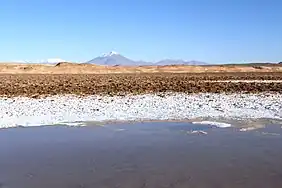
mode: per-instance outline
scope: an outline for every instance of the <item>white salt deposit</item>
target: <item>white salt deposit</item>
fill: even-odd
[[[34,99],[21,97],[13,98],[8,98],[0,97],[0,127],[31,126],[59,124],[67,122],[96,121],[123,121],[162,120],[177,120],[201,118],[207,117],[212,118],[229,118],[233,119],[256,118],[261,118],[282,119],[282,94],[193,94],[171,93],[160,96],[153,94],[120,97],[120,96],[111,97],[103,96],[96,96],[81,97],[70,95],[49,97],[42,99]],[[227,124],[216,124],[222,127],[227,126]],[[210,124],[213,122],[204,122]]]
[[[231,124],[219,122],[209,121],[201,121],[199,122],[191,122],[194,124],[203,124],[212,125],[220,128],[224,128],[231,127]]]
[[[243,132],[250,131],[257,129],[256,127],[247,127],[239,129],[239,131]]]
[[[205,135],[209,134],[205,131],[199,130],[195,130],[191,131],[188,131],[187,134],[201,134]]]

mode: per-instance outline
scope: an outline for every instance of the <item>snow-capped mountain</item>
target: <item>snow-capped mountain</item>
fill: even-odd
[[[141,64],[146,62],[140,62],[131,60],[123,56],[116,52],[113,51],[106,54],[102,54],[102,55],[91,60],[85,63],[89,64],[104,65],[114,66],[119,65],[126,66],[130,66],[143,65]]]
[[[123,56],[116,52],[112,51],[112,52],[107,53],[93,59],[85,63],[88,64],[104,65],[113,66],[118,66],[116,65],[125,66],[133,66],[152,65],[156,65],[160,66],[165,65],[203,65],[207,63],[196,61],[189,61],[179,60],[167,59],[156,62],[135,61],[134,61]]]

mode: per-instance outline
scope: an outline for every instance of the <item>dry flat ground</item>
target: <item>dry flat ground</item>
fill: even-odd
[[[133,67],[117,66],[112,67],[86,64],[64,63],[59,63],[55,65],[23,64],[2,63],[0,66],[0,96],[24,96],[35,97],[60,94],[74,94],[85,95],[98,94],[121,95],[129,93],[136,94],[158,92],[183,92],[188,93],[211,92],[217,93],[226,92],[249,92],[253,93],[266,91],[271,92],[282,92],[282,65],[276,64],[259,64],[237,65],[219,65],[197,66],[137,66]],[[237,80],[256,80],[256,82],[241,82]],[[275,82],[270,80],[277,80]]]
[[[97,74],[120,73],[180,73],[184,73],[191,72],[195,73],[206,72],[282,72],[282,65],[276,64],[260,64],[238,65],[217,65],[195,66],[184,66],[180,65],[174,66],[115,66],[105,66],[85,64],[65,63],[59,63],[56,65],[29,64],[24,64],[0,63],[0,74]]]
[[[35,97],[60,94],[76,94],[80,95],[103,94],[113,95],[136,94],[158,92],[183,92],[188,93],[211,92],[215,93],[230,92],[242,92],[255,93],[267,91],[268,92],[278,92],[282,93],[282,73],[278,72],[253,72],[251,73],[247,72],[235,73],[157,73],[151,74],[147,73],[135,74],[55,74],[0,74],[0,96],[6,96],[10,97],[17,96],[24,96]],[[256,80],[256,82],[241,82],[237,80]],[[265,80],[269,80],[269,82],[260,82]],[[279,81],[274,83],[273,80]],[[236,82],[231,81],[236,79]]]

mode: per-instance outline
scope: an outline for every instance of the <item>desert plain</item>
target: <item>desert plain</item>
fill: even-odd
[[[21,126],[67,124],[78,122],[132,121],[187,120],[198,120],[247,119],[282,119],[282,65],[276,64],[217,65],[193,66],[137,66],[133,67],[125,66],[102,66],[85,64],[65,63],[60,63],[52,65],[26,64],[0,64],[0,127],[4,128]]]
[[[18,96],[39,97],[48,95],[65,94],[88,95],[102,94],[113,95],[138,94],[142,94],[160,92],[208,93],[227,93],[242,92],[247,93],[270,92],[282,92],[282,65],[276,64],[222,65],[188,66],[134,66],[108,66],[68,63],[60,63],[52,65],[28,64],[22,64],[2,63],[0,66],[0,95],[9,97]]]

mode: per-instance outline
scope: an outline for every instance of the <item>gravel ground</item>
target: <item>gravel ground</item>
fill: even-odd
[[[173,93],[149,94],[138,95],[116,96],[112,97],[95,95],[82,97],[72,95],[54,96],[37,99],[22,97],[5,98],[5,97],[0,98],[0,127],[28,126],[41,125],[47,125],[70,122],[81,121],[129,121],[152,120],[179,120],[200,118],[204,117],[237,119],[248,118],[261,118],[282,119],[282,94],[268,94],[264,93],[256,94],[215,94],[209,93],[195,94]]]
[[[208,93],[233,93],[242,92],[249,93],[272,92],[282,93],[282,73],[208,73],[174,74],[166,73],[164,74],[119,74],[91,75],[84,74],[72,75],[46,75],[48,74],[40,75],[0,75],[0,96],[6,96],[10,97],[21,96],[25,96],[37,98],[41,96],[63,94],[92,95],[98,95],[105,94],[113,95],[136,94],[140,94],[160,92]],[[245,80],[258,80],[255,82],[250,82]]]

